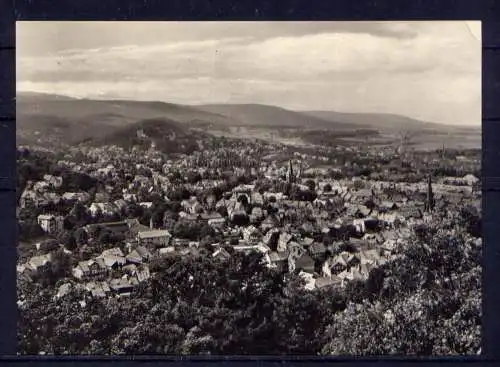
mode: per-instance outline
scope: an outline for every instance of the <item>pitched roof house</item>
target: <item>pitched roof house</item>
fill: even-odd
[[[136,270],[135,274],[134,274],[138,281],[140,283],[149,279],[150,279],[151,276],[149,266],[145,265],[142,266]]]
[[[307,290],[313,290],[315,287],[316,280],[310,272],[302,271],[301,272],[300,270],[299,275],[305,282],[304,288]]]
[[[226,260],[230,258],[231,258],[231,256],[228,251],[221,247],[220,246],[212,255],[212,257],[218,260]]]
[[[104,298],[111,290],[108,283],[104,281],[100,281],[94,282],[95,281],[87,283],[84,286],[87,291],[91,292],[92,296],[98,298]]]
[[[249,242],[250,243],[254,243],[258,242],[262,235],[258,229],[255,226],[251,225],[249,226],[244,228],[243,231],[242,236],[243,234],[243,239]]]
[[[125,257],[128,262],[136,264],[140,264],[144,262],[150,261],[153,258],[153,254],[148,249],[143,246],[138,246],[137,248],[132,251]]]
[[[152,230],[150,231],[142,231],[137,233],[137,239],[140,244],[148,245],[163,246],[167,246],[172,236],[169,231],[165,230]]]
[[[287,250],[287,246],[288,244],[292,239],[293,238],[291,234],[285,232],[281,232],[281,233],[278,240],[278,245],[277,250],[282,252]]]
[[[101,256],[114,256],[123,257],[124,255],[122,251],[119,247],[115,247],[113,248],[104,250],[103,252],[102,250]]]
[[[110,289],[118,293],[118,294],[125,295],[129,294],[133,290],[134,286],[130,280],[121,278],[114,278],[116,279],[111,279],[108,284],[109,284]]]
[[[52,261],[52,255],[53,254],[49,253],[48,254],[37,256],[32,257],[27,263],[26,265],[30,267],[32,270],[37,271],[44,271],[51,267],[50,266]]]
[[[102,258],[97,258],[94,260],[82,261],[78,263],[76,267],[72,271],[73,276],[78,279],[82,279],[97,278],[95,279],[104,278],[107,274],[108,270]]]
[[[297,257],[290,255],[288,259],[288,261],[289,271],[293,272],[297,270],[301,270],[308,273],[314,273],[314,265],[315,265],[314,261],[309,255],[305,254],[302,255],[298,257]]]

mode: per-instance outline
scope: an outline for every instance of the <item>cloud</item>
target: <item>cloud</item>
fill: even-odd
[[[145,79],[153,77],[184,78],[191,75],[212,76],[216,72],[220,78],[229,77],[233,78],[262,77],[273,79],[308,78],[317,78],[318,74],[343,73],[404,72],[418,72],[436,68],[458,73],[476,72],[471,63],[477,64],[479,55],[468,47],[464,47],[463,39],[448,37],[434,37],[434,34],[423,35],[412,40],[383,38],[361,33],[325,33],[298,37],[279,37],[253,42],[241,38],[170,43],[147,46],[130,45],[105,49],[95,49],[66,52],[47,57],[21,58],[18,70],[20,79],[31,80],[39,78],[50,80],[50,73],[56,79],[67,78],[74,81],[85,80],[89,78],[117,81],[126,75],[140,77]]]
[[[418,23],[400,22],[300,21],[288,22],[272,22],[230,21],[220,22],[216,21],[196,22],[151,22],[115,21],[97,22],[37,21],[21,22],[16,22],[17,49],[23,56],[41,56],[70,49],[95,49],[133,44],[152,45],[164,42],[181,42],[205,39],[222,39],[234,37],[245,38],[260,40],[287,35],[293,37],[297,37],[310,34],[327,33],[365,33],[382,37],[403,38],[414,38],[418,33]]]
[[[369,23],[335,22],[296,24],[282,23],[269,25],[251,35],[249,23],[236,26],[232,33],[230,27],[223,38],[178,39],[148,44],[133,44],[64,50],[41,56],[18,56],[17,78],[19,90],[31,90],[66,94],[83,97],[97,97],[101,96],[145,100],[163,100],[187,104],[224,102],[243,103],[264,103],[299,109],[333,109],[356,112],[384,112],[399,113],[436,122],[471,124],[480,123],[480,47],[478,23],[444,22]],[[207,34],[215,34],[208,25],[204,24]],[[276,31],[281,26],[281,35]]]

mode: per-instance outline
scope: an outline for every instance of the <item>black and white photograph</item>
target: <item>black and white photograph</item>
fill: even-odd
[[[481,354],[481,21],[370,21],[244,22],[20,21],[16,22],[17,258],[18,355],[313,356],[456,356]]]

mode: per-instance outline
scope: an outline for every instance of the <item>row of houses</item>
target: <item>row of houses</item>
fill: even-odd
[[[148,267],[144,267],[141,271],[136,271],[130,272],[131,275],[127,274],[120,278],[115,278],[107,280],[95,280],[84,283],[63,283],[58,289],[54,297],[56,300],[63,298],[72,292],[79,291],[83,291],[93,298],[103,298],[111,296],[119,296],[117,297],[129,296],[135,287],[145,280],[149,279],[150,276]]]

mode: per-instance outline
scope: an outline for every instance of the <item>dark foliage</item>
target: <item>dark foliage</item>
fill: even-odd
[[[112,133],[100,139],[95,139],[92,143],[96,145],[115,145],[129,149],[134,146],[138,146],[146,149],[150,147],[153,142],[156,145],[157,149],[164,153],[191,153],[198,148],[197,142],[197,138],[203,138],[202,133],[191,131],[184,126],[172,120],[166,119],[148,119],[126,127],[118,131]],[[142,137],[138,135],[138,131],[142,131],[144,135]]]
[[[140,285],[126,301],[115,299],[86,299],[86,306],[78,304],[84,295],[76,290],[54,303],[50,298],[54,275],[48,275],[44,291],[32,291],[36,284],[23,284],[20,291],[25,302],[20,313],[20,350],[24,353],[86,354],[90,353],[113,354],[315,354],[462,354],[474,353],[479,349],[480,315],[480,282],[479,261],[480,247],[463,236],[453,237],[441,234],[434,236],[434,247],[426,245],[427,236],[423,234],[408,244],[401,257],[371,272],[366,282],[351,282],[341,293],[333,289],[304,291],[301,278],[269,269],[263,265],[260,255],[244,255],[232,252],[231,258],[224,261],[214,259],[201,249],[200,255],[170,257],[156,262],[151,269],[156,273],[151,280]],[[48,274],[63,274],[69,270],[67,262],[62,256]]]

